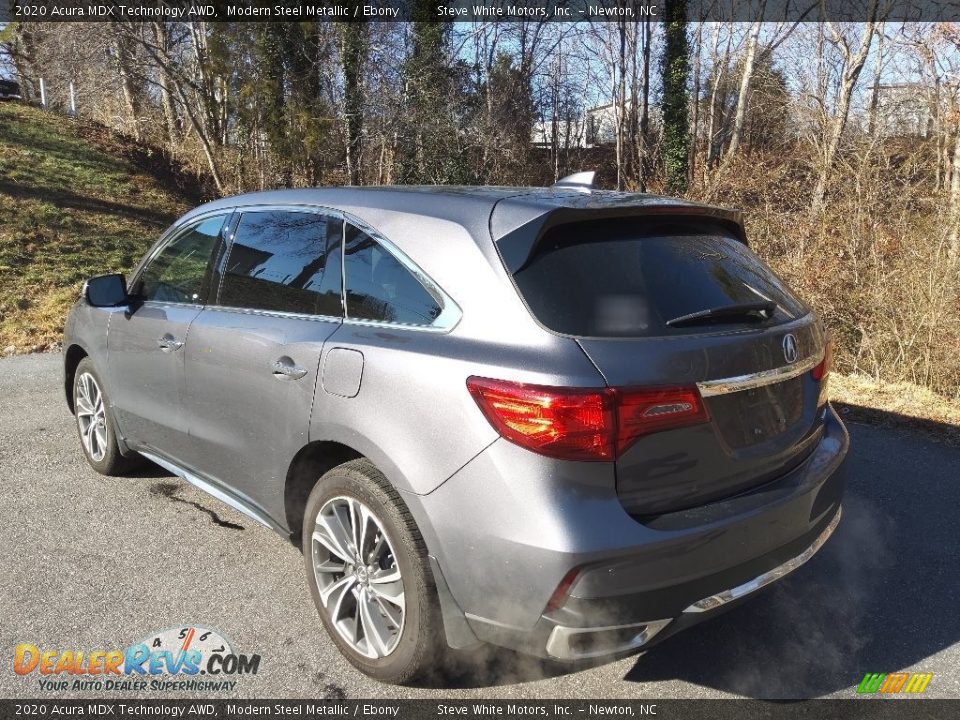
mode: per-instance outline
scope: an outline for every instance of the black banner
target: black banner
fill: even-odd
[[[476,21],[623,22],[661,21],[665,14],[664,0],[437,0],[431,1],[393,0],[238,0],[231,2],[210,0],[0,0],[0,22],[19,21],[47,22],[171,20],[221,22],[252,21],[269,22],[323,20],[346,22],[391,22],[395,21],[472,22]],[[884,20],[891,21],[960,21],[960,0],[687,0],[689,21],[772,21],[801,22]]]
[[[334,718],[386,718],[392,720],[431,720],[437,718],[547,718],[655,718],[659,720],[750,720],[755,717],[776,720],[863,719],[896,720],[955,718],[960,710],[960,700],[887,699],[858,699],[784,702],[749,700],[458,700],[151,700],[112,699],[76,700],[0,700],[0,718],[106,717],[121,720],[128,718],[296,718],[302,720],[328,720]]]

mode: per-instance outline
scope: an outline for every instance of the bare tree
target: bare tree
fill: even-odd
[[[217,149],[220,137],[210,129],[211,121],[219,116],[217,108],[211,106],[213,95],[209,79],[209,69],[206,63],[206,45],[204,37],[203,23],[189,23],[189,31],[194,44],[202,40],[202,47],[191,46],[195,62],[186,66],[173,52],[157,43],[157,35],[144,33],[144,26],[134,21],[124,21],[114,24],[119,32],[128,40],[139,44],[169,82],[174,96],[177,100],[200,144],[213,182],[219,193],[226,193],[227,189],[219,164],[220,155]]]
[[[725,156],[727,162],[738,153],[744,125],[748,98],[759,41],[760,32],[762,25],[761,21],[755,21],[751,26],[748,36],[746,50],[742,64],[740,84],[733,124],[733,129],[730,140]],[[762,2],[761,9],[766,4]]]
[[[171,151],[175,150],[179,141],[181,130],[179,114],[176,109],[171,89],[173,82],[169,72],[165,66],[159,66],[157,84],[166,128],[168,145]],[[165,22],[151,22],[151,26],[153,30],[153,42],[161,52],[168,54],[170,47],[169,31]]]
[[[826,22],[826,37],[829,43],[840,54],[839,75],[839,86],[837,90],[833,111],[826,119],[820,168],[812,195],[811,206],[812,213],[817,214],[822,210],[825,198],[830,173],[833,167],[840,141],[849,116],[851,98],[865,64],[875,35],[877,31],[878,0],[869,0],[866,21],[859,26],[859,42],[851,38],[849,33],[831,21]]]

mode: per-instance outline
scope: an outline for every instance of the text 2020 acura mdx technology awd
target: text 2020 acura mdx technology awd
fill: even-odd
[[[825,394],[831,352],[822,323],[747,247],[739,213],[665,198],[556,186],[552,188],[355,188],[276,191],[222,199],[189,212],[162,236],[128,280],[112,274],[89,280],[66,325],[65,388],[87,459],[99,473],[119,473],[142,455],[271,528],[302,541],[308,584],[328,634],[355,666],[384,681],[406,682],[435,666],[445,646],[464,648],[487,642],[561,661],[628,653],[685,628],[800,566],[819,549],[838,525],[848,436]]]

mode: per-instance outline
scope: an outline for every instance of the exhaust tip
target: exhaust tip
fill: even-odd
[[[547,642],[546,649],[547,654],[556,659],[568,661],[585,659],[631,651],[640,648],[671,623],[672,618],[626,625],[589,628],[581,628],[558,626],[553,629]]]

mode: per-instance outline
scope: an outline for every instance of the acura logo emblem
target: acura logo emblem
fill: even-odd
[[[793,363],[797,360],[798,354],[796,337],[792,334],[788,333],[783,337],[782,345],[785,359],[789,363]]]

